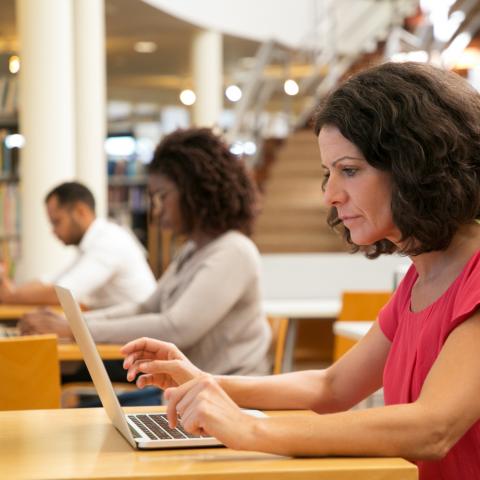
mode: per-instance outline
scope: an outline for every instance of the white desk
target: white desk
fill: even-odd
[[[358,341],[365,336],[372,326],[374,322],[372,321],[338,321],[333,323],[333,330],[335,334],[345,337],[352,340]]]
[[[361,254],[333,253],[305,253],[303,254],[265,254],[261,255],[262,273],[263,308],[266,314],[273,317],[286,317],[290,319],[286,342],[282,371],[290,371],[292,367],[293,351],[296,339],[298,319],[316,318],[325,319],[336,319],[341,309],[341,295],[344,290],[391,290],[400,277],[398,272],[404,272],[410,263],[409,258],[392,255],[385,255],[371,261]]]
[[[298,320],[311,318],[328,319],[336,319],[341,309],[341,302],[340,298],[306,298],[274,299],[270,299],[263,300],[263,309],[267,316],[276,317],[288,317],[289,321],[285,344],[285,349],[282,364],[282,372],[288,372],[292,370],[293,359],[298,327]]]
[[[336,318],[340,312],[341,306],[341,300],[338,298],[294,298],[290,299],[265,299],[263,302],[263,308],[266,314],[270,316],[296,318]]]

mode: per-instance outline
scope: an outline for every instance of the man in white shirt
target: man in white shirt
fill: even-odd
[[[78,247],[78,256],[69,266],[55,275],[32,281],[16,287],[4,276],[0,285],[0,301],[4,303],[29,304],[59,304],[53,286],[57,284],[70,289],[78,300],[89,309],[103,308],[125,302],[142,302],[154,291],[156,284],[154,277],[146,261],[142,246],[129,231],[111,222],[96,218],[94,196],[85,186],[77,182],[67,182],[58,186],[48,193],[45,200],[48,215],[55,235],[66,245],[74,245]]]

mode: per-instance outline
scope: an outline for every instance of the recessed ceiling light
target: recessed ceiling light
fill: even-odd
[[[139,53],[151,53],[157,50],[157,45],[155,42],[151,41],[139,41],[134,44],[134,50]]]
[[[8,61],[10,73],[15,74],[19,72],[20,68],[20,59],[17,55],[13,55],[11,56],[10,56]]]
[[[240,88],[236,85],[229,85],[226,89],[225,94],[228,99],[232,102],[236,102],[240,100],[242,96],[242,92]]]
[[[285,81],[284,86],[284,90],[286,94],[292,96],[297,95],[299,91],[299,87],[296,81],[292,79],[289,79]]]
[[[196,100],[196,96],[194,92],[190,89],[186,89],[181,92],[179,96],[182,103],[187,106],[190,106],[194,104]]]

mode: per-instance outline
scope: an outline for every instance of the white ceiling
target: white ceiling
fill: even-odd
[[[378,39],[384,38],[398,11],[392,11],[392,4],[407,6],[417,4],[416,0],[405,0],[393,3],[389,0],[261,0],[165,0],[105,0],[106,26],[108,98],[139,102],[154,102],[161,105],[178,103],[178,94],[181,89],[192,85],[190,62],[190,47],[195,29],[206,26],[224,31],[224,69],[226,80],[243,78],[238,73],[247,68],[247,60],[256,54],[261,41],[272,38],[285,46],[285,58],[275,58],[276,65],[270,65],[270,73],[284,76],[286,59],[295,63],[290,69],[298,76],[309,75],[316,56],[295,54],[293,47],[314,45],[315,55],[331,51],[333,46],[340,55],[374,48]],[[1,57],[0,75],[6,74],[6,55],[19,50],[16,32],[14,0],[0,0],[0,53]],[[134,44],[143,40],[154,41],[158,48],[154,53],[144,54],[134,52]],[[188,21],[181,20],[152,6],[154,3]]]

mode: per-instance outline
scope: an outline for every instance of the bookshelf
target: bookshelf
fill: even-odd
[[[120,173],[115,173],[108,176],[108,215],[118,223],[128,227],[133,231],[144,246],[147,247],[148,237],[148,229],[147,178],[145,174],[141,173],[133,175],[128,175]]]
[[[131,229],[144,246],[148,247],[148,212],[147,177],[144,164],[139,160],[137,141],[131,129],[109,134],[105,143],[107,157],[108,185],[108,215],[116,222]]]
[[[15,75],[5,74],[0,77],[0,261],[8,276],[13,277],[15,272],[15,267],[20,256],[20,216],[19,155],[18,133],[17,105],[18,101],[18,79]]]
[[[17,129],[11,121],[0,122],[0,259],[7,273],[10,277],[14,276],[16,264],[20,256],[20,199],[19,176],[19,148],[12,145],[11,140],[13,134],[17,133]]]

